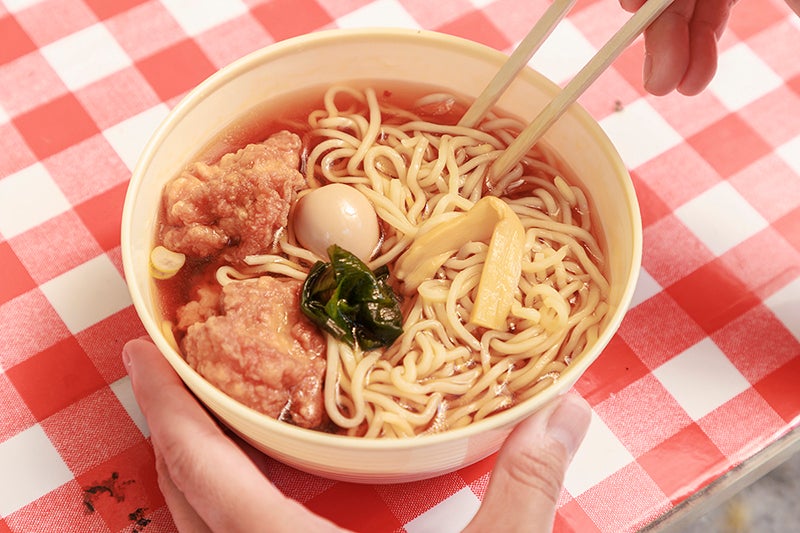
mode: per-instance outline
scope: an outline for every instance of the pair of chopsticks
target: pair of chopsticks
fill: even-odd
[[[586,89],[607,69],[617,56],[635,40],[674,0],[647,0],[586,64],[528,125],[493,164],[490,170],[490,180],[495,181],[520,162],[541,136]],[[566,16],[576,0],[554,0],[554,1],[460,120],[459,125],[473,127],[479,123],[550,34],[558,23]]]

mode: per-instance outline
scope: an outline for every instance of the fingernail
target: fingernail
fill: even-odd
[[[643,83],[646,87],[652,75],[653,62],[651,53],[646,53],[644,58],[643,71]]]
[[[123,347],[122,356],[122,360],[127,372],[130,373],[132,366],[132,362],[128,348],[127,344]]]
[[[583,399],[571,396],[566,396],[561,401],[549,418],[547,425],[547,434],[564,446],[570,458],[575,454],[587,431],[591,418],[591,410],[588,405]]]

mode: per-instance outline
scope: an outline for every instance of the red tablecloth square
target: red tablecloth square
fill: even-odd
[[[731,463],[713,443],[697,424],[692,424],[638,458],[638,462],[672,502],[678,502],[695,491],[699,487],[686,485],[686,481],[699,479],[706,472],[723,472],[730,468]]]
[[[577,532],[584,533],[592,533],[601,531],[597,526],[581,507],[577,500],[572,500],[559,508],[557,515],[556,515],[553,527],[553,533],[573,533]]]
[[[68,271],[99,255],[102,251],[84,224],[74,211],[67,211],[14,238],[10,242],[15,252],[33,278],[40,284]]]
[[[797,230],[800,226],[800,206],[798,208],[787,214],[773,224],[773,226],[781,235],[788,242],[797,250],[800,251],[800,234]]]
[[[158,97],[139,71],[133,67],[127,67],[76,91],[76,96],[101,129],[106,129],[140,113],[148,110],[160,103]]]
[[[243,56],[257,49],[262,48],[274,42],[273,37],[269,35],[264,27],[253,17],[248,14],[226,22],[212,28],[194,37],[197,43],[214,65],[220,68],[229,64]]]
[[[720,329],[711,336],[713,340],[746,379],[751,383],[755,383],[791,360],[800,354],[800,343],[765,305],[758,305]]]
[[[19,394],[9,379],[5,374],[0,373],[0,403],[3,407],[3,414],[0,418],[0,442],[3,442],[35,424],[36,420],[31,413],[20,397]]]
[[[769,3],[744,2],[732,10],[728,22],[727,28],[732,31],[740,38],[746,39],[774,25],[786,16],[785,10],[778,8],[775,4]]]
[[[82,488],[80,498],[76,503],[82,507],[87,521],[100,517],[111,531],[128,531],[140,518],[146,519],[165,505],[162,494],[158,488],[153,451],[148,442],[144,440],[75,478]],[[82,531],[98,531],[95,529],[87,528]]]
[[[640,464],[633,462],[611,475],[576,498],[586,513],[601,531],[611,532],[636,531],[655,517],[667,510],[670,505],[663,492]],[[632,509],[636,512],[629,514]],[[580,528],[575,531],[583,532]]]
[[[726,116],[729,112],[711,91],[705,91],[689,98],[674,93],[663,97],[655,98],[648,96],[648,102],[661,116],[671,126],[685,139],[697,133]]]
[[[719,183],[721,179],[719,175],[709,163],[687,143],[681,143],[635,169],[636,175],[646,182],[672,211]]]
[[[13,533],[9,526],[6,523],[1,517],[0,519],[0,533]]]
[[[39,421],[48,417],[106,385],[102,377],[73,337],[68,337],[41,352],[10,368],[6,369],[6,373],[33,414]]]
[[[84,0],[84,3],[96,14],[99,19],[107,19],[130,9],[135,6],[146,2],[149,0],[116,0],[113,2],[109,2],[106,0]]]
[[[755,384],[755,388],[777,413],[787,422],[796,424],[800,413],[800,394],[798,394],[798,383],[800,383],[800,350],[796,353],[796,357]]]
[[[629,310],[618,332],[622,339],[634,350],[645,365],[652,370],[666,362],[703,339],[706,335],[702,328],[672,299],[666,293],[662,292]]]
[[[334,21],[329,13],[314,0],[272,0],[274,1],[252,8],[251,13],[264,27],[276,41],[284,39],[309,32],[330,24]],[[296,15],[302,12],[302,16]]]
[[[491,469],[485,473],[473,481],[468,484],[473,493],[482,501],[485,497],[486,491],[488,487],[492,473]],[[569,498],[567,491],[562,491],[562,496]]]
[[[750,38],[747,42],[749,47],[760,56],[765,63],[785,80],[784,85],[791,86],[786,82],[791,80],[800,73],[800,64],[795,55],[785,53],[785,50],[775,44],[782,41],[789,42],[796,39],[797,27],[796,16],[792,14],[770,28],[765,30]],[[778,3],[782,8],[785,4],[783,1]]]
[[[511,47],[512,43],[508,39],[495,25],[492,21],[487,18],[483,12],[479,11],[474,11],[461,16],[436,28],[436,31],[457,36],[466,38],[486,45],[498,50],[505,50]]]
[[[705,265],[668,287],[666,291],[681,307],[689,315],[709,334],[715,331],[759,303],[759,300],[744,284],[721,260],[717,259]]]
[[[120,227],[116,224],[110,224],[109,221],[121,219],[122,208],[128,184],[123,182],[100,194],[74,207],[76,212],[103,250],[107,250],[120,246]]]
[[[765,442],[777,433],[781,432],[784,425],[783,421],[763,398],[753,389],[748,389],[698,421],[698,424],[715,445],[722,452],[733,462],[738,462],[755,453],[761,448],[760,443]]]
[[[714,256],[696,235],[672,213],[667,216],[643,229],[643,252],[642,265],[653,278],[662,286],[668,286],[713,260]]]
[[[370,532],[379,531],[391,531],[399,529],[403,524],[393,514],[376,492],[375,486],[349,483],[338,483],[323,493],[305,502],[305,506],[312,512],[323,515],[341,527],[356,531]]]
[[[636,354],[619,335],[613,337],[600,356],[579,379],[575,385],[575,389],[593,406],[599,404],[649,373],[649,369],[643,364]]]
[[[0,66],[0,78],[8,80],[28,80],[28,84],[35,82],[35,90],[29,85],[24,91],[12,84],[0,84],[0,104],[8,116],[12,118],[35,108],[67,93],[68,90],[64,83],[40,52],[25,54],[16,60]]]
[[[64,484],[35,501],[11,514],[5,518],[9,532],[40,532],[63,531],[67,528],[77,531],[105,532],[109,530],[101,517],[87,513],[82,501],[83,497],[83,492],[79,484],[73,480]],[[0,521],[0,532],[6,531],[3,527]],[[79,523],[81,529],[75,529]]]
[[[12,249],[8,242],[0,242],[0,265],[2,265],[2,282],[0,282],[0,305],[15,297],[35,288],[37,285]]]
[[[137,62],[137,66],[158,95],[163,100],[169,100],[186,92],[214,72],[216,69],[193,40],[185,40]]]
[[[123,49],[135,61],[147,57],[181,41],[185,38],[185,32],[161,2],[148,1],[121,13],[107,20],[105,24]],[[95,0],[99,3],[107,3],[106,0]]]
[[[787,81],[787,86],[788,86],[794,91],[799,94],[800,94],[800,75],[798,75]]]
[[[67,94],[42,105],[15,118],[13,122],[33,151],[39,158],[43,159],[61,151],[99,132],[98,127],[73,94]]]
[[[735,114],[730,114],[694,135],[687,140],[717,171],[724,178],[728,178],[767,154],[771,151],[771,146],[765,141],[761,135],[739,116]]]
[[[0,18],[0,34],[3,35],[3,45],[0,49],[0,64],[4,64],[13,60],[36,49],[36,46],[28,35],[15,18],[9,14]]]
[[[81,2],[65,2],[61,0],[46,0],[31,5],[16,15],[20,23],[36,43],[41,47],[77,32],[95,23],[96,19],[93,13]]]
[[[59,341],[71,335],[62,320],[40,289],[35,289],[19,296],[0,306],[0,348],[0,367],[7,369],[23,361],[52,346]]]
[[[770,227],[757,233],[719,258],[720,263],[742,281],[747,289],[761,298],[766,298],[787,284],[795,277],[800,266],[800,252],[796,251],[774,228]],[[752,258],[768,256],[769,261],[757,261]]]
[[[75,475],[79,476],[96,465],[108,461],[143,440],[142,434],[127,413],[113,392],[107,386],[91,394],[45,419],[40,424],[67,466]],[[105,423],[95,424],[86,424],[85,420],[103,419]]]
[[[35,163],[37,159],[15,127],[9,123],[4,124],[0,124],[0,152],[3,156],[0,160],[0,174],[7,176],[12,174]]]
[[[771,222],[779,218],[796,207],[800,207],[800,181],[785,159],[776,154],[770,154],[744,169],[729,179],[729,183],[733,186],[764,219]],[[796,115],[800,117],[800,108]]]
[[[77,205],[119,184],[127,184],[130,178],[131,173],[104,135],[95,135],[78,144],[50,157],[43,163],[50,176],[72,205]]]
[[[651,375],[647,375],[595,406],[595,411],[624,446],[635,456],[645,453],[664,440],[674,435],[693,422],[686,412],[658,379]]]
[[[800,95],[795,94],[789,87],[781,86],[763,97],[753,102],[739,111],[739,115],[755,131],[770,144],[775,147],[793,139],[796,135],[795,127],[797,118],[800,114]]]
[[[92,326],[76,333],[75,337],[85,352],[108,384],[126,376],[126,372],[121,360],[122,348],[128,340],[145,336],[146,332],[133,307],[129,306]]]

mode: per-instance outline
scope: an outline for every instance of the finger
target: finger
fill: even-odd
[[[205,522],[186,499],[183,493],[177,488],[172,480],[157,443],[153,441],[153,446],[156,458],[156,468],[158,475],[158,485],[164,497],[171,514],[174,522],[179,532],[208,533],[212,531]]]
[[[645,0],[620,0],[620,4],[623,9],[630,12],[635,12],[643,5]]]
[[[690,60],[690,38],[689,27],[695,5],[695,0],[676,0],[645,30],[645,48],[646,52],[643,76],[645,89],[652,94],[659,96],[665,95],[677,88],[686,73]]]
[[[591,416],[591,410],[585,400],[575,395],[568,395],[559,399],[519,425],[511,434],[504,444],[499,455],[483,502],[475,517],[467,527],[467,531],[511,531],[550,532],[553,526],[556,504],[560,495],[567,467],[587,431]]]
[[[734,2],[730,0],[705,0],[697,3],[690,25],[689,52],[690,59],[685,73],[677,88],[682,94],[689,95],[697,94],[707,87],[713,78],[717,68],[717,42],[727,23]]]
[[[212,530],[230,532],[262,530],[267,523],[275,530],[334,530],[335,526],[312,514],[295,501],[287,498],[263,477],[242,451],[226,437],[208,414],[188,392],[176,374],[152,343],[142,340],[132,340],[124,346],[124,357],[135,395],[149,426],[152,440],[156,443],[172,485],[184,496],[186,501]]]

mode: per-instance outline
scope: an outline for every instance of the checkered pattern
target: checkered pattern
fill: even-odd
[[[135,402],[119,356],[123,342],[144,333],[127,296],[121,269],[118,227],[127,180],[146,139],[166,113],[191,87],[222,66],[252,50],[298,34],[332,27],[395,26],[441,30],[509,52],[547,6],[544,0],[225,0],[4,0],[0,2],[0,424],[0,532],[57,531],[174,531],[174,526],[157,486],[148,429]],[[610,135],[631,171],[645,220],[643,270],[632,308],[609,347],[575,387],[595,408],[588,436],[568,472],[555,526],[558,531],[627,531],[643,526],[798,425],[800,362],[800,64],[794,52],[800,39],[800,23],[779,0],[744,0],[737,5],[721,44],[720,71],[708,90],[695,98],[648,96],[641,88],[642,41],[631,46],[580,100]],[[396,486],[353,485],[315,478],[267,459],[269,475],[283,492],[341,525],[363,531],[457,531],[479,506],[495,457],[437,479]],[[627,17],[615,0],[582,0],[531,62],[559,84],[567,81]]]

